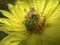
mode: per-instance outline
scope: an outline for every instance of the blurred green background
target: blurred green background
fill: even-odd
[[[14,4],[14,2],[17,0],[0,0],[0,11],[1,9],[9,11],[8,8],[7,4],[9,3]],[[9,34],[4,33],[6,32],[0,31],[0,41],[5,37]],[[3,18],[4,17],[0,12],[0,18]]]

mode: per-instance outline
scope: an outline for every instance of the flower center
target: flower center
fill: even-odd
[[[31,9],[26,17],[25,23],[24,23],[26,28],[29,32],[38,33],[39,31],[39,34],[42,30],[42,27],[39,23],[40,16],[37,14],[32,13],[36,10],[32,9]],[[42,25],[44,24],[42,23],[41,23]]]

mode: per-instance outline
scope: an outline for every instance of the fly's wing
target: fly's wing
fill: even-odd
[[[26,16],[26,18],[30,18],[32,15],[32,13],[36,10],[33,8],[32,7]]]

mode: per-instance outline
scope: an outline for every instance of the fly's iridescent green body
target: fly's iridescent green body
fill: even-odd
[[[29,12],[27,16],[26,15],[25,25],[26,29],[30,32],[36,32],[40,30],[40,25],[38,23],[39,19],[39,15],[37,14],[33,14],[34,11],[36,11],[32,8]]]

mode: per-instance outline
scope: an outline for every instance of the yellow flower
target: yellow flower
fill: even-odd
[[[9,35],[4,38],[0,43],[2,45],[59,45],[60,43],[59,44],[60,40],[60,34],[59,36],[60,32],[60,7],[59,0],[17,0],[15,3],[15,5],[9,4],[8,5],[9,11],[1,10],[0,11],[3,15],[7,17],[8,18],[0,18],[0,31],[3,31],[9,34]]]

